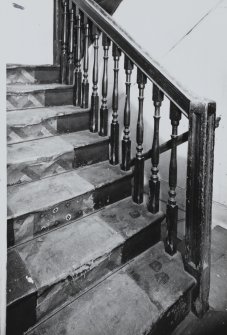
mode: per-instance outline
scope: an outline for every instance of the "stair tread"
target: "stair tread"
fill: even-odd
[[[35,285],[37,290],[41,292],[48,287],[68,277],[69,275],[75,278],[84,272],[92,269],[104,259],[109,257],[113,251],[127,240],[156,221],[164,218],[164,214],[160,212],[154,215],[148,212],[145,205],[138,205],[132,202],[131,197],[110,205],[100,211],[60,228],[11,249],[8,253],[16,252],[16,255],[11,255],[11,264],[13,264],[12,258],[18,258],[17,254],[21,258],[21,262],[25,264],[26,272],[31,278],[27,284],[29,294],[32,288],[31,282]],[[17,272],[12,272],[8,288],[8,304],[19,298],[19,294],[16,292],[15,287],[17,280],[23,280],[23,275],[20,271],[19,278],[17,278]],[[25,295],[24,289],[21,296]]]
[[[68,89],[70,89],[74,86],[70,85],[55,83],[51,83],[49,84],[12,84],[7,86],[7,94],[20,94],[34,92],[38,92],[48,90]]]
[[[59,106],[47,107],[28,109],[25,109],[9,111],[7,114],[7,125],[12,127],[13,126],[17,127],[18,126],[25,126],[30,125],[37,124],[49,118],[52,118],[57,116],[68,115],[75,113],[82,113],[88,111],[88,109],[83,109],[79,107],[71,105],[67,105],[63,106]]]
[[[123,172],[118,167],[110,166],[108,161],[103,163],[99,163],[88,167],[82,168],[57,175],[29,183],[15,185],[8,187],[8,219],[20,216],[28,213],[37,212],[66,200],[71,199],[94,189],[99,186],[112,182],[129,175],[129,173]]]
[[[6,67],[8,69],[23,68],[40,69],[40,68],[43,69],[56,69],[60,68],[59,65],[47,64],[40,64],[36,65],[30,64],[7,64]]]
[[[74,149],[79,147],[83,147],[89,145],[105,141],[108,137],[101,137],[96,133],[92,133],[87,130],[78,132],[45,138],[37,139],[30,141],[17,143],[8,145],[8,149],[7,164],[10,165],[23,163],[30,162],[34,162],[34,161],[38,163],[43,161],[47,162],[54,158],[64,154],[65,153],[74,153]]]
[[[160,242],[127,264],[121,269],[87,292],[83,294],[44,322],[42,322],[26,333],[30,335],[53,334],[57,335],[59,334],[72,335],[76,333],[78,335],[115,335],[120,334],[128,335],[149,334],[162,318],[167,315],[183,294],[192,288],[195,282],[193,278],[184,271],[183,263],[180,255],[178,254],[173,257],[168,256],[165,252],[162,242]],[[92,300],[96,304],[91,304]]]

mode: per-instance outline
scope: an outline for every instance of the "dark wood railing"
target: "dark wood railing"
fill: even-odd
[[[184,255],[185,267],[197,280],[197,285],[192,297],[192,309],[197,315],[202,316],[208,308],[208,299],[210,280],[210,247],[212,194],[215,120],[215,103],[191,95],[172,79],[146,54],[142,50],[137,43],[128,36],[101,7],[92,0],[75,0],[65,1],[61,8],[62,18],[59,17],[60,7],[58,0],[55,5],[55,14],[59,21],[55,28],[55,42],[54,46],[56,63],[61,64],[61,82],[74,85],[74,104],[83,108],[87,108],[90,100],[90,132],[99,132],[99,136],[106,136],[110,125],[110,164],[115,165],[120,164],[120,168],[125,171],[129,170],[133,167],[134,185],[132,195],[134,202],[141,204],[144,200],[144,160],[151,159],[152,166],[149,187],[149,197],[148,210],[152,213],[157,213],[159,209],[160,192],[159,165],[160,154],[171,149],[171,155],[169,167],[169,196],[166,210],[167,236],[165,241],[166,251],[172,255],[177,252],[177,230],[178,208],[176,197],[177,177],[177,146],[188,141],[187,175],[186,218],[185,249]],[[148,79],[153,83],[154,123],[153,142],[149,151],[143,153],[143,135],[144,131],[143,112],[144,91]],[[136,142],[136,156],[131,158],[131,150],[130,127],[135,126],[130,124],[130,98],[131,76],[134,67],[137,67],[138,97],[139,101]],[[126,78],[125,108],[121,113],[123,119],[122,158],[119,157],[120,142],[118,112],[118,86],[119,60],[123,53],[124,59],[124,67]],[[164,97],[170,100],[170,119],[172,127],[171,139],[160,145],[159,141],[160,135],[159,129],[162,103]],[[112,121],[108,119],[108,61],[111,44],[114,67],[112,103]],[[98,70],[99,64],[98,57],[100,34],[102,34],[103,60],[102,95],[100,100],[98,93]],[[88,81],[89,67],[88,49],[92,43],[94,48],[94,56],[92,74],[93,87],[90,94]],[[178,127],[182,115],[189,120],[188,132],[178,135]],[[59,55],[59,43],[56,38],[60,39],[59,22],[62,26],[61,39],[61,54]],[[82,74],[82,60],[83,62],[83,77]]]

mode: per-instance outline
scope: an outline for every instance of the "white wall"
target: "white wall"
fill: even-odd
[[[153,0],[144,0],[136,1],[124,0],[114,15],[116,20],[153,58],[166,68],[170,75],[196,94],[213,99],[217,102],[217,115],[221,115],[222,119],[219,128],[216,132],[214,181],[214,200],[227,206],[227,157],[224,153],[223,149],[227,140],[226,126],[227,122],[227,113],[225,112],[227,104],[227,96],[226,92],[227,86],[227,46],[224,42],[227,29],[227,0],[219,0],[174,0],[170,1],[164,0],[157,1]],[[185,187],[185,174],[187,145],[178,148],[179,167],[178,172],[178,185]],[[161,178],[168,180],[168,154],[161,157]],[[170,133],[166,117],[161,119],[161,132],[162,140],[167,139]],[[153,123],[150,92],[146,94],[150,102],[146,107],[145,119],[147,124]],[[188,123],[184,119],[181,123],[181,130],[186,129]],[[162,115],[168,114],[168,107],[166,103],[166,108],[162,108]]]
[[[7,1],[6,10],[5,26],[4,28],[7,33],[6,46],[6,55],[7,63],[26,64],[52,64],[53,60],[53,0],[13,0]],[[22,7],[23,9],[16,8],[12,5],[15,3]]]

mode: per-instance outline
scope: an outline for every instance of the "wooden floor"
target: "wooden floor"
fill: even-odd
[[[227,335],[227,230],[217,225],[213,230],[212,235],[212,257],[211,280],[210,303],[210,310],[204,318],[201,321],[192,314],[191,314],[182,322],[172,334],[173,335]]]

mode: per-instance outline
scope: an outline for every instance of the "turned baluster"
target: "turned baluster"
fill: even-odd
[[[68,5],[66,1],[65,1],[63,5],[63,22],[62,41],[61,60],[60,73],[60,77],[61,83],[67,84],[67,37],[68,33],[67,29],[68,25]]]
[[[139,90],[139,98],[138,96],[139,104],[139,108],[137,126],[137,132],[136,137],[137,143],[135,163],[134,172],[134,178],[133,197],[133,201],[139,204],[143,202],[144,186],[144,168],[143,145],[143,136],[144,132],[143,113],[144,92],[145,86],[147,82],[147,78],[138,68],[137,77],[137,82]]]
[[[169,171],[169,197],[167,205],[166,219],[167,225],[166,251],[172,255],[176,252],[177,248],[177,226],[178,212],[178,208],[176,200],[177,173],[177,145],[176,141],[177,139],[179,122],[181,118],[181,112],[171,101],[170,106],[170,116],[172,128],[172,134],[171,136],[173,145],[172,145],[170,162]]]
[[[88,108],[89,92],[88,72],[89,66],[89,55],[88,51],[89,43],[89,25],[88,20],[85,16],[84,29],[84,58],[83,69],[84,71],[83,75],[82,92],[82,103],[81,107],[84,108]]]
[[[93,73],[93,77],[92,79],[93,83],[91,101],[90,122],[90,126],[89,128],[91,132],[97,132],[98,130],[98,117],[99,105],[98,84],[98,59],[99,39],[99,32],[97,27],[93,24],[92,25],[92,39],[94,47],[94,54]]]
[[[104,59],[103,77],[102,80],[102,104],[100,110],[100,128],[99,135],[102,136],[107,136],[108,132],[108,108],[107,103],[108,83],[108,53],[110,45],[110,40],[107,36],[107,35],[103,33],[102,36],[102,42],[104,53],[103,59]]]
[[[164,96],[163,92],[159,90],[159,88],[155,85],[153,85],[153,101],[155,109],[154,116],[154,128],[153,139],[152,150],[151,161],[152,165],[151,172],[151,177],[149,183],[149,187],[150,191],[149,194],[149,199],[148,208],[150,212],[154,214],[158,212],[159,210],[159,204],[160,186],[159,175],[158,177],[159,169],[159,131],[160,113],[160,109]]]
[[[112,105],[112,110],[113,110],[111,127],[110,144],[110,164],[115,165],[119,164],[119,133],[118,112],[118,83],[119,65],[119,61],[121,54],[121,50],[114,44],[113,43],[112,53],[114,61],[114,84],[113,88]]]
[[[125,55],[124,67],[126,75],[126,95],[124,111],[124,134],[122,142],[122,160],[121,169],[125,171],[129,170],[130,168],[131,154],[131,150],[130,129],[130,116],[131,112],[130,107],[130,96],[131,80],[131,76],[134,65],[130,59]]]
[[[74,92],[74,105],[76,106],[80,106],[81,104],[81,89],[82,81],[81,62],[81,17],[80,13],[77,8],[76,19],[76,44],[75,63],[75,73]]]
[[[74,10],[73,7],[70,11],[70,21],[69,38],[69,48],[68,65],[68,84],[71,85],[73,84],[74,66]]]

